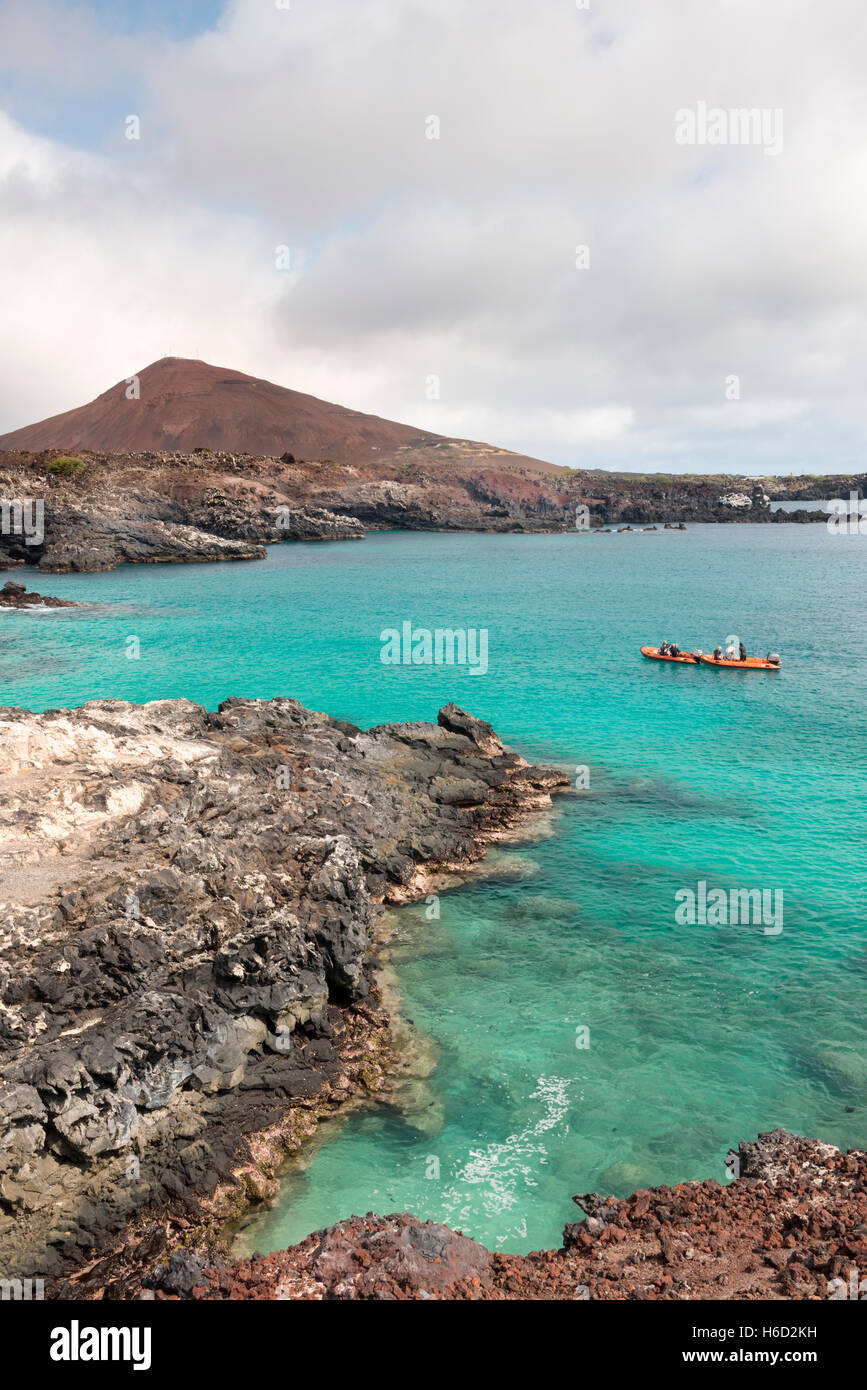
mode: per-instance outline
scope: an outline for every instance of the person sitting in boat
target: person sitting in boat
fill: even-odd
[[[739,658],[741,662],[745,662],[747,659],[747,654],[745,646],[742,640],[739,645]]]
[[[668,655],[673,657],[677,657],[681,655],[680,650],[676,643],[671,643],[668,648]]]
[[[722,658],[722,649],[719,644],[714,650],[713,655],[713,659],[716,661],[720,661]]]
[[[727,660],[737,660],[737,649],[733,641],[727,648],[725,654]]]
[[[663,640],[660,645],[658,649],[659,655],[664,656],[669,654],[669,645],[667,641]]]

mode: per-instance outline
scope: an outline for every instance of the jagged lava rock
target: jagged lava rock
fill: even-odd
[[[98,700],[71,711],[0,710],[0,734],[6,755],[0,788],[0,1260],[5,1271],[49,1274],[101,1244],[139,1210],[169,1199],[193,1200],[227,1178],[248,1134],[269,1127],[296,1101],[306,1104],[327,1086],[344,1087],[339,1050],[349,1014],[367,998],[371,982],[370,943],[380,902],[407,900],[425,889],[434,871],[466,867],[569,783],[557,770],[531,767],[501,745],[487,725],[451,705],[438,724],[388,725],[365,731],[287,700],[228,700],[214,714],[183,699],[140,705]],[[437,791],[454,780],[466,788],[459,802]]]
[[[409,1214],[354,1217],[269,1257],[205,1269],[191,1296],[206,1299],[406,1299],[623,1301],[732,1299],[739,1300],[821,1299],[851,1297],[867,1258],[867,1155],[776,1130],[739,1146],[741,1177],[724,1186],[713,1179],[639,1191],[623,1199],[589,1193],[578,1198],[587,1218],[566,1227],[562,1249],[521,1255],[490,1254],[477,1243],[432,1223],[422,1224]]]

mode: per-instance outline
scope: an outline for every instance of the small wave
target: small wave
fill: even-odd
[[[37,605],[25,605],[21,607],[10,607],[4,606],[0,607],[0,613],[6,613],[10,614],[19,613],[59,613],[73,611],[68,609],[58,608],[45,604],[39,604]]]
[[[472,1221],[473,1207],[479,1205],[487,1217],[499,1217],[514,1208],[525,1190],[538,1185],[535,1173],[537,1167],[547,1162],[548,1152],[540,1138],[561,1126],[568,1112],[571,1078],[540,1077],[528,1100],[541,1102],[542,1112],[532,1124],[501,1142],[494,1142],[479,1150],[472,1150],[468,1160],[455,1176],[455,1185],[444,1192],[442,1200],[446,1221],[450,1224]],[[526,1234],[525,1220],[518,1224],[525,1228],[502,1232],[495,1242],[499,1245],[512,1236]],[[476,1201],[468,1200],[467,1186],[481,1188]]]

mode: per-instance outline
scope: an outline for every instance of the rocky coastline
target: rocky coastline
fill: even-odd
[[[739,1176],[726,1186],[712,1180],[638,1191],[623,1199],[590,1192],[574,1197],[585,1217],[565,1227],[561,1249],[520,1256],[492,1253],[462,1234],[407,1214],[355,1217],[312,1235],[291,1249],[249,1260],[209,1263],[206,1252],[178,1251],[152,1268],[141,1297],[153,1299],[256,1300],[566,1300],[571,1301],[812,1300],[864,1298],[861,1276],[867,1257],[867,1155],[775,1130],[738,1145]]]
[[[0,735],[7,753],[0,790],[0,1265],[6,1278],[43,1278],[52,1299],[804,1299],[837,1297],[867,1258],[867,1156],[777,1130],[739,1146],[734,1183],[695,1182],[617,1197],[578,1193],[579,1219],[565,1227],[561,1249],[520,1256],[493,1254],[460,1233],[406,1214],[356,1216],[277,1254],[235,1261],[226,1240],[226,1223],[277,1192],[281,1164],[313,1134],[320,1120],[398,1088],[408,1058],[378,980],[377,937],[384,907],[436,891],[479,861],[493,842],[518,838],[570,783],[562,771],[530,766],[503,746],[490,725],[449,704],[434,723],[390,724],[365,731],[289,700],[227,700],[215,714],[182,699],[145,704],[97,700],[73,711],[0,710]]]
[[[356,465],[325,460],[309,462],[287,453],[278,458],[205,450],[185,454],[146,452],[138,454],[83,453],[70,473],[53,473],[53,452],[0,452],[0,493],[6,500],[0,544],[0,570],[30,565],[48,574],[108,570],[119,564],[210,562],[265,558],[265,547],[286,540],[361,540],[368,530],[389,529],[597,534],[607,528],[654,527],[671,530],[689,523],[803,524],[828,520],[822,510],[782,511],[773,502],[788,498],[847,497],[852,490],[864,493],[867,477],[754,481],[735,477],[634,476],[536,466],[485,446],[454,450],[447,440],[436,446],[423,440],[416,449],[405,445],[392,457]],[[23,526],[19,509],[39,509],[40,525]]]
[[[57,1296],[130,1296],[159,1252],[193,1233],[215,1232],[249,1202],[270,1194],[279,1162],[335,1107],[383,1088],[401,1060],[377,990],[374,939],[382,907],[437,890],[443,875],[465,872],[496,841],[512,837],[570,783],[557,769],[532,767],[502,745],[490,726],[450,704],[434,723],[391,724],[365,731],[282,698],[269,701],[227,700],[215,714],[182,699],[145,704],[98,700],[73,711],[0,710],[0,733],[6,753],[0,799],[0,1265],[7,1277],[43,1277]]]

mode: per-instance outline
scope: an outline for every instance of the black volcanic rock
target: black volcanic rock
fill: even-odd
[[[8,580],[0,589],[0,607],[13,608],[21,610],[36,607],[49,607],[58,608],[79,607],[80,605],[70,600],[62,600],[54,597],[44,596],[34,591],[28,592],[25,585]]]
[[[569,783],[564,773],[534,768],[501,746],[489,726],[451,705],[436,724],[390,725],[364,732],[286,699],[259,702],[231,699],[215,715],[183,699],[139,705],[99,700],[69,712],[0,711],[4,782],[0,817],[0,1268],[45,1276],[103,1243],[138,1211],[170,1201],[191,1204],[229,1180],[249,1134],[278,1122],[292,1103],[311,1104],[320,1093],[347,1094],[342,1039],[361,1036],[356,1075],[363,1079],[375,1061],[354,1022],[366,1014],[371,986],[370,946],[379,900],[404,901],[430,890],[432,869],[464,868]],[[437,796],[437,784],[463,778],[474,790],[460,802]]]

